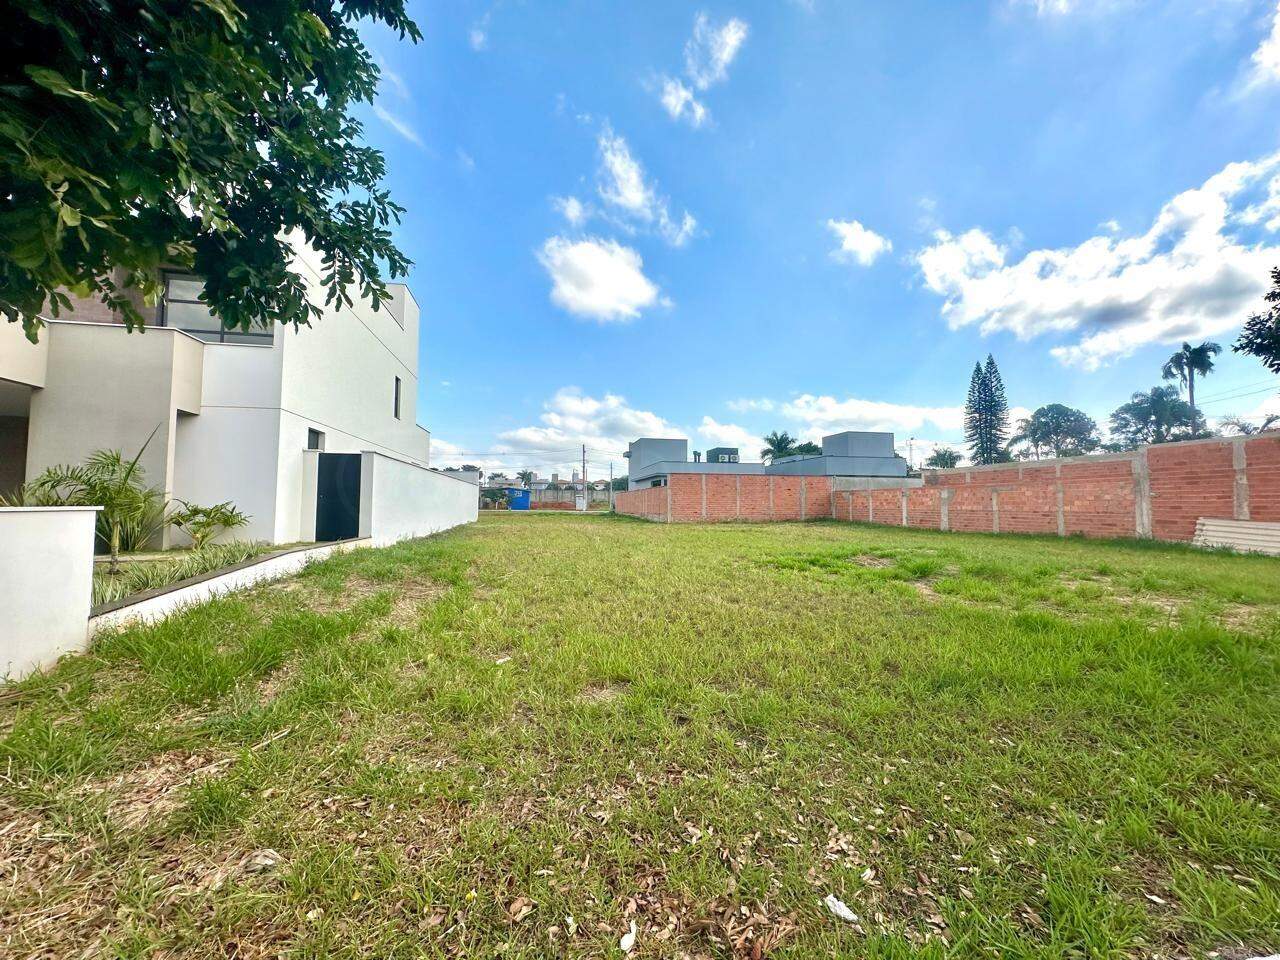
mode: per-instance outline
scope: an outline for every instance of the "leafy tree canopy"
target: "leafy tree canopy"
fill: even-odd
[[[1096,422],[1081,410],[1055,403],[1042,406],[1033,412],[1031,416],[1018,422],[1018,431],[1010,441],[1010,445],[1024,444],[1029,446],[1038,460],[1043,454],[1055,457],[1074,456],[1090,453],[1098,449],[1101,443]]]
[[[1170,386],[1155,386],[1150,391],[1133,393],[1130,401],[1117,409],[1110,417],[1112,432],[1122,449],[1145,444],[1153,444],[1188,438],[1194,435],[1195,429],[1192,408],[1179,394],[1177,388]]]
[[[1280,266],[1271,272],[1272,288],[1265,296],[1265,301],[1271,305],[1265,314],[1254,314],[1246,322],[1239,338],[1232,349],[1237,352],[1257,357],[1274,373],[1280,374]]]
[[[301,278],[289,270],[292,236],[320,251],[327,300],[350,303],[349,285],[376,304],[388,298],[382,275],[402,276],[410,264],[392,242],[391,228],[403,211],[381,186],[385,159],[361,141],[362,129],[349,110],[374,98],[379,72],[358,31],[360,20],[374,20],[415,41],[421,36],[401,0],[160,0],[54,2],[50,0],[5,0],[0,56],[0,311],[36,339],[42,313],[55,316],[71,305],[68,294],[97,297],[120,313],[131,329],[143,320],[129,294],[132,288],[155,300],[162,265],[184,268],[205,278],[205,299],[227,328],[309,323],[320,314]]]
[[[932,452],[925,462],[926,467],[938,469],[951,469],[957,467],[961,459],[961,452],[945,447],[939,447]]]
[[[794,455],[797,442],[789,433],[774,431],[764,437],[765,446],[760,453],[761,459],[767,462]]]

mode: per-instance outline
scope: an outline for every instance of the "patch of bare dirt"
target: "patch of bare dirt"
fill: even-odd
[[[629,683],[592,682],[577,697],[578,702],[586,704],[598,704],[610,702],[625,694],[629,688]]]
[[[188,754],[172,752],[154,758],[145,765],[110,777],[87,781],[80,790],[83,794],[105,796],[108,800],[106,814],[113,823],[125,829],[135,829],[149,821],[168,815],[179,805],[184,788],[198,780],[214,776],[234,762],[234,757],[219,757],[206,753]]]
[[[886,568],[894,565],[895,561],[891,559],[869,555],[859,555],[851,558],[852,562],[860,566],[868,568]]]
[[[921,598],[929,602],[937,602],[941,600],[941,596],[934,587],[930,581],[923,580],[913,581],[913,585],[921,597]]]
[[[449,590],[447,586],[426,578],[387,582],[373,580],[358,574],[348,578],[339,592],[333,593],[318,588],[304,579],[286,580],[269,587],[271,593],[288,597],[289,602],[305,606],[323,615],[341,613],[352,609],[365,600],[389,591],[393,593],[392,611],[380,620],[384,623],[399,627],[409,627],[418,625],[422,606],[440,599]]]
[[[385,619],[394,626],[405,627],[417,626],[421,618],[422,607],[438,600],[448,592],[448,586],[425,578],[409,581],[403,581],[395,585],[395,596],[391,613]]]

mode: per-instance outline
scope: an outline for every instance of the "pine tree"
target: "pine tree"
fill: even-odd
[[[982,411],[984,407],[984,379],[981,364],[976,362],[970,382],[964,417],[964,428],[966,441],[970,449],[971,457],[975,463],[985,462],[979,458],[984,433]]]
[[[1005,455],[1004,447],[1008,433],[1008,405],[1001,377],[993,357],[989,355],[985,367],[980,363],[976,363],[971,379],[965,412],[965,434],[974,464],[988,464],[1000,461]]]
[[[992,458],[989,462],[995,462],[1002,459],[1009,434],[1009,408],[1002,379],[992,355],[988,354],[984,370],[984,377],[988,385],[988,417],[990,425],[990,437]]]

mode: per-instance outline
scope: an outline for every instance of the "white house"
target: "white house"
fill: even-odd
[[[366,301],[328,306],[311,327],[224,332],[199,299],[200,279],[174,271],[164,275],[165,298],[156,307],[141,307],[149,325],[132,335],[99,301],[78,301],[74,311],[47,325],[35,346],[27,342],[17,324],[0,323],[0,491],[8,491],[53,465],[79,463],[97,449],[116,449],[131,457],[152,437],[141,460],[148,481],[170,497],[204,505],[230,500],[252,520],[234,536],[283,543],[358,535],[388,539],[434,531],[475,517],[475,487],[430,470],[430,433],[417,424],[419,308],[407,286],[390,283],[391,301],[376,312]],[[306,250],[295,258],[295,269],[307,279],[314,303],[325,304],[314,253]],[[182,534],[166,531],[165,544]]]

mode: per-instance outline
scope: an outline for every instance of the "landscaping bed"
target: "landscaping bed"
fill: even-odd
[[[1280,562],[1155,544],[949,534],[840,523],[664,526],[609,516],[501,514],[439,537],[332,557],[290,580],[213,601],[159,623],[100,635],[90,652],[0,694],[0,872],[6,891],[0,942],[11,956],[88,954],[265,957],[571,956],[705,957],[1247,957],[1280,951]]]
[[[94,562],[92,603],[95,607],[124,599],[131,595],[158,588],[234,565],[281,548],[268,543],[238,541],[224,544],[209,544],[197,549],[174,551],[159,555],[148,555],[143,558],[123,557],[118,571],[112,573],[109,560]]]

